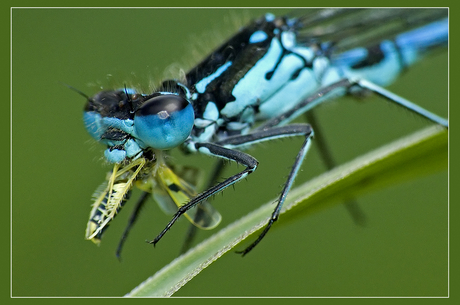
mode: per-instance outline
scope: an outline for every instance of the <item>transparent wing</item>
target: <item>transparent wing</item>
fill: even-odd
[[[353,48],[360,47],[367,47],[386,39],[393,39],[395,35],[447,17],[449,13],[447,9],[420,8],[410,9],[395,9],[389,8],[367,9],[350,9],[343,8],[339,9],[305,10],[297,10],[290,15],[298,18],[294,29],[298,32],[298,43],[309,45],[328,43],[334,46],[333,53],[340,53]]]

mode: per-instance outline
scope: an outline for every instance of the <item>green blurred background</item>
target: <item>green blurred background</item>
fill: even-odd
[[[153,201],[149,202],[126,243],[121,264],[114,256],[115,249],[139,192],[135,192],[131,200],[106,232],[100,248],[83,238],[93,193],[111,167],[102,160],[103,147],[91,140],[82,123],[83,98],[62,84],[68,84],[90,95],[101,89],[134,85],[145,89],[178,68],[192,64],[229,34],[245,19],[258,16],[267,10],[137,9],[13,9],[13,110],[12,292],[14,296],[122,296],[177,256],[188,225],[185,220],[178,222],[155,249],[144,241],[156,236],[171,217],[162,213]],[[244,258],[230,252],[206,269],[178,292],[175,296],[446,296],[448,287],[447,170],[433,175],[391,187],[357,198],[368,219],[365,227],[355,225],[341,205],[296,222],[273,229],[259,246]],[[336,159],[341,163],[428,125],[426,122],[377,98],[371,98],[363,102],[345,98],[317,109],[317,114]],[[213,204],[223,214],[222,228],[276,196],[279,192],[301,142],[301,138],[263,144],[249,151],[260,161],[260,169],[246,180],[215,198]],[[440,52],[429,57],[402,76],[390,89],[440,115],[447,117],[447,52]],[[314,145],[296,182],[304,182],[324,171]],[[199,156],[184,157],[178,152],[172,152],[178,163],[194,165],[209,173],[215,160]],[[226,174],[234,173],[238,167],[231,165]],[[200,232],[200,240],[214,232]]]

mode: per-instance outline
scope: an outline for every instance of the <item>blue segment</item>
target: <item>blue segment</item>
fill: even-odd
[[[142,148],[140,148],[139,144],[133,139],[129,139],[124,143],[113,143],[113,141],[100,141],[110,146],[119,145],[123,145],[123,149],[111,149],[109,148],[104,151],[104,155],[108,162],[113,163],[118,163],[122,162],[126,158],[131,158],[137,155],[142,152]]]
[[[289,82],[274,94],[259,107],[259,112],[257,116],[258,120],[270,118],[287,111],[294,107],[302,100],[312,93],[317,89],[316,74],[310,69],[303,69],[302,71],[296,79]]]
[[[263,31],[259,30],[254,32],[249,39],[249,42],[252,43],[256,43],[264,41],[268,38],[268,35]]]
[[[396,44],[400,49],[401,55],[405,64],[410,65],[414,63],[418,59],[425,49],[435,46],[446,44],[448,40],[448,18],[440,21],[432,23],[417,29],[398,35],[395,39]]]
[[[215,121],[219,118],[219,112],[217,107],[214,102],[209,102],[207,105],[205,110],[203,114],[203,118],[208,120]]]
[[[274,14],[270,13],[266,13],[265,15],[265,19],[267,22],[271,22],[275,20],[275,18],[276,18]]]
[[[110,127],[118,129],[130,134],[134,134],[134,128],[133,124],[134,124],[133,120],[127,119],[124,120],[112,117],[105,117],[101,120],[103,125],[106,129]]]
[[[440,21],[434,22],[427,25],[411,31],[398,35],[395,40],[398,46],[401,48],[409,47],[419,49],[424,49],[433,46],[439,45],[448,41],[448,20],[447,18]]]
[[[88,111],[83,113],[83,118],[85,126],[88,132],[93,138],[102,143],[110,146],[119,145],[124,142],[109,140],[111,139],[101,139],[102,135],[110,128],[118,129],[136,137],[136,135],[132,120],[129,119],[123,120],[113,117],[103,117],[99,114],[92,111]]]
[[[420,58],[420,56],[427,48],[447,43],[448,37],[448,18],[443,20],[431,23],[425,26],[401,34],[396,37],[394,42],[390,41],[384,41],[379,45],[384,57],[383,60],[373,65],[356,69],[349,69],[354,65],[366,60],[369,55],[367,48],[357,48],[344,52],[333,59],[332,65],[340,70],[344,76],[362,78],[383,86],[389,85],[401,71],[403,67],[411,65]]]
[[[232,62],[230,61],[228,62],[227,62],[216,70],[214,73],[204,78],[195,85],[196,90],[200,93],[204,93],[208,84],[209,84],[215,79],[221,75],[222,73],[226,71],[229,66],[231,66]]]
[[[126,155],[126,151],[122,150],[115,149],[113,150],[107,149],[104,151],[104,155],[108,162],[113,163],[119,163],[123,161],[125,159]]]
[[[354,69],[349,75],[349,77],[357,77],[362,79],[366,79],[376,84],[383,86],[387,86],[394,81],[401,71],[402,67],[398,53],[397,47],[395,46],[394,42],[390,41],[383,41],[380,45],[381,50],[384,54],[384,58],[382,61],[375,65],[364,68],[358,69]]]
[[[127,157],[129,157],[130,158],[135,156],[141,152],[142,150],[139,145],[136,141],[132,139],[128,139],[124,145],[124,148],[126,152]]]
[[[290,49],[295,48],[297,43],[296,40],[296,34],[293,32],[283,32],[281,35],[281,41],[284,48],[289,50]]]
[[[194,111],[192,105],[188,104],[186,107],[178,111],[170,112],[162,111],[158,113],[144,116],[136,116],[134,120],[135,129],[138,137],[146,146],[162,150],[165,150],[173,148],[183,143],[189,136],[194,125]]]
[[[365,59],[368,55],[368,53],[367,49],[363,48],[356,48],[342,53],[337,57],[333,59],[333,64],[340,66],[352,66],[360,62]]]
[[[102,135],[106,130],[106,129],[102,127],[101,120],[101,115],[95,112],[91,111],[85,111],[83,115],[83,119],[85,127],[88,132],[92,137],[98,141],[100,140]]]
[[[337,70],[337,75],[352,78],[366,79],[374,83],[382,86],[386,86],[393,82],[400,72],[405,64],[401,60],[398,50],[394,42],[390,41],[384,41],[379,45],[380,49],[383,54],[383,59],[376,63],[355,69],[351,68],[353,65],[359,63],[368,57],[368,50],[364,48],[357,48],[343,53],[338,57],[333,60],[331,70]],[[339,80],[338,79],[328,80],[327,84]]]

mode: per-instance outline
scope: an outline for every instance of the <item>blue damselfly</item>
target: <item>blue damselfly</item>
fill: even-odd
[[[446,9],[326,9],[313,11],[299,11],[287,16],[264,15],[245,26],[182,76],[162,82],[153,92],[144,92],[131,88],[122,88],[100,92],[88,99],[84,114],[85,125],[91,136],[108,147],[105,151],[105,158],[115,165],[107,180],[96,192],[87,228],[86,238],[98,243],[103,233],[128,198],[134,184],[145,192],[139,200],[117,251],[119,256],[123,242],[150,192],[164,210],[174,210],[174,216],[161,233],[149,243],[156,244],[183,213],[196,226],[205,229],[215,228],[222,216],[205,200],[246,177],[257,169],[258,161],[244,150],[254,144],[287,137],[300,137],[304,139],[267,226],[253,243],[242,251],[243,255],[252,250],[262,239],[276,220],[311,144],[315,128],[308,124],[291,122],[299,116],[308,113],[310,121],[313,108],[337,97],[345,95],[361,96],[371,92],[436,124],[448,127],[448,121],[383,88],[393,82],[398,75],[432,49],[448,45],[448,22]],[[167,151],[178,146],[187,153],[198,153],[215,157],[220,160],[207,188],[201,194],[194,189],[193,169],[175,167],[166,160]],[[224,160],[242,164],[246,168],[218,183],[217,178],[223,170]],[[335,166],[325,147],[323,153],[328,168]]]

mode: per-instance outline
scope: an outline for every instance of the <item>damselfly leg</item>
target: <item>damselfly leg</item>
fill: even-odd
[[[305,113],[306,121],[310,124],[315,132],[314,142],[319,151],[322,160],[328,170],[335,168],[337,164],[334,159],[324,136],[323,131],[319,123],[316,118],[315,113],[315,109],[311,109]],[[366,216],[364,212],[361,208],[358,203],[355,199],[350,199],[344,202],[344,206],[351,217],[355,224],[362,226],[366,225]]]

